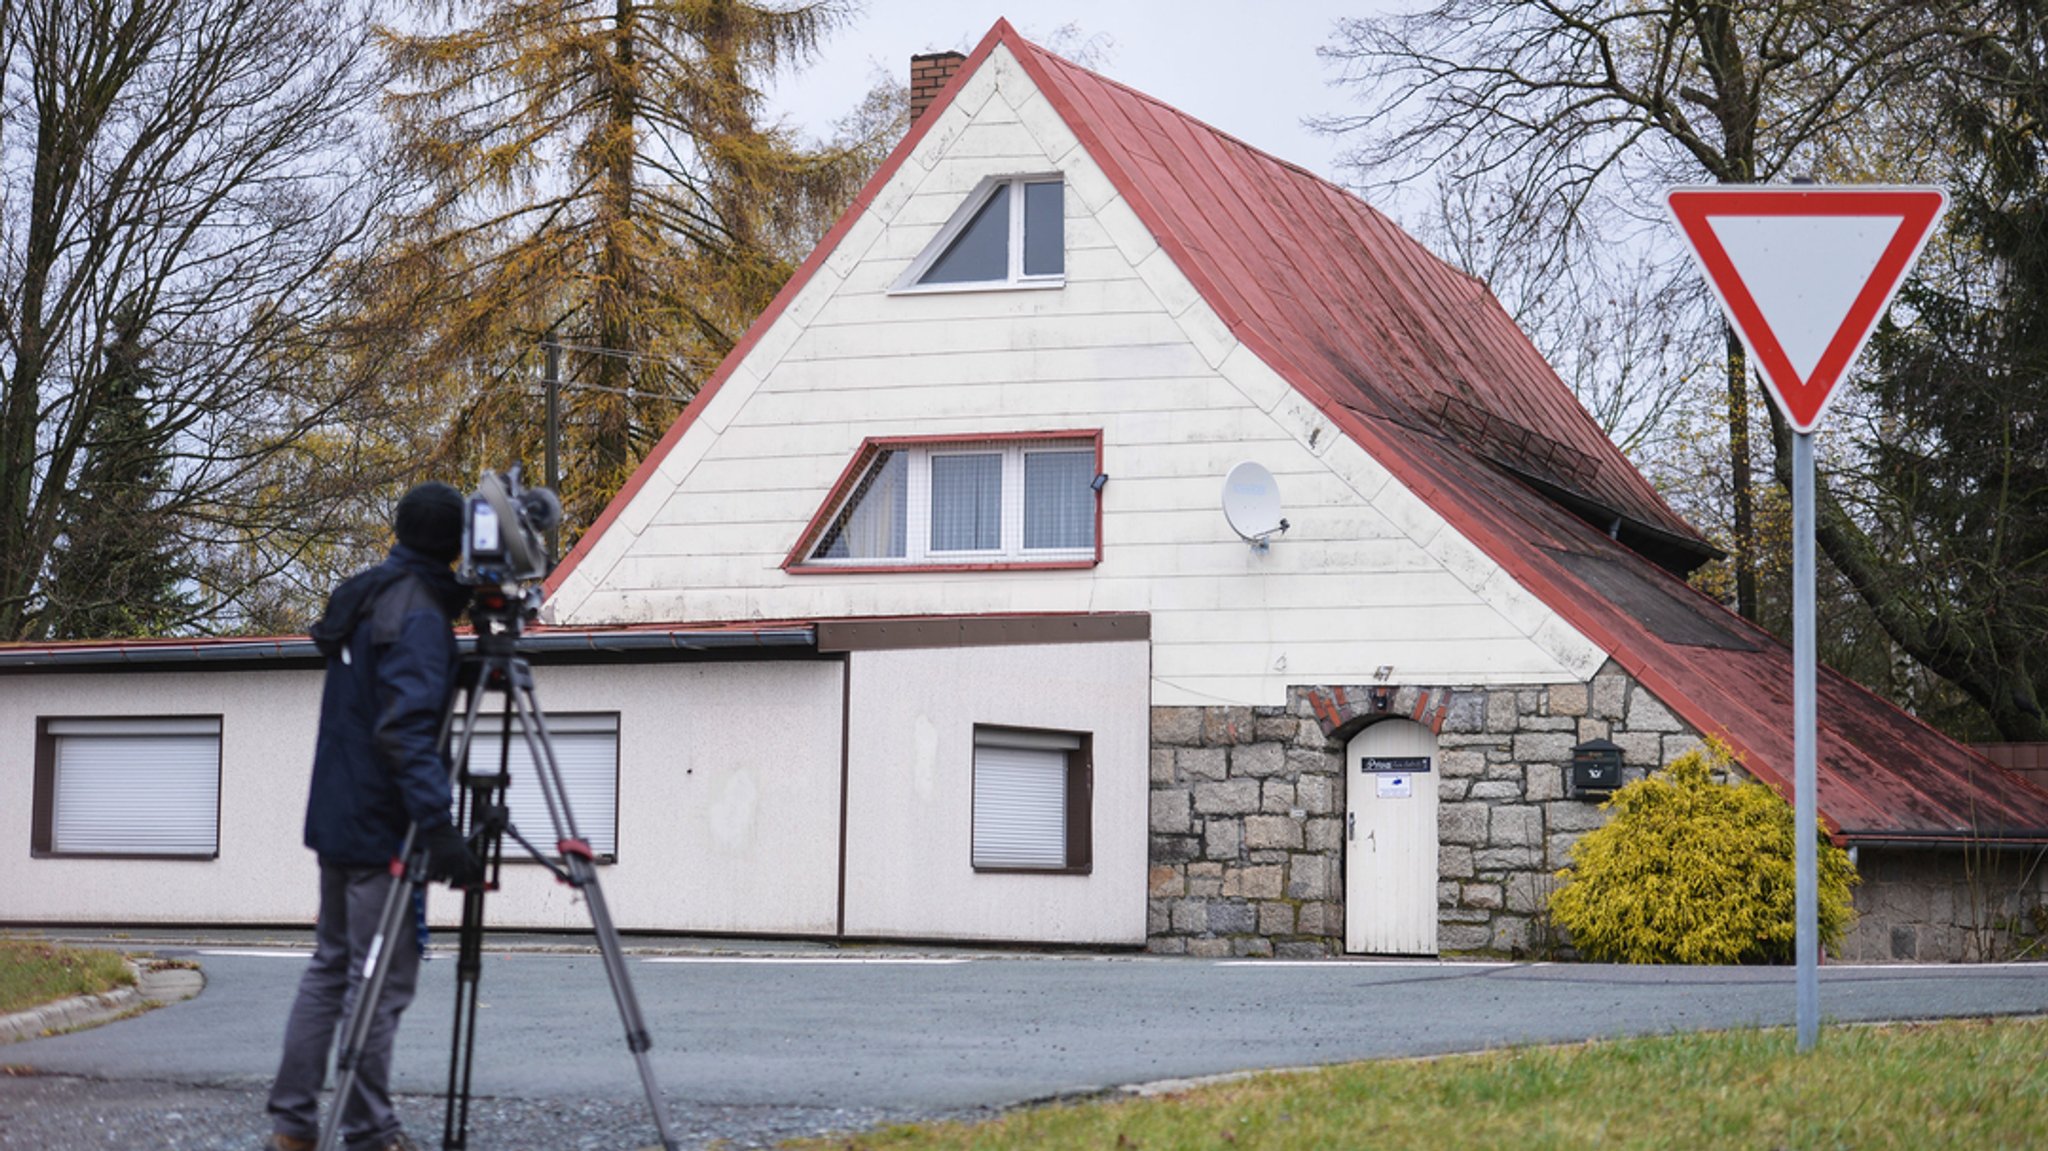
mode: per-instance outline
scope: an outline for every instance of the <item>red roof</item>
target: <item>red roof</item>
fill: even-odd
[[[1587,636],[1694,729],[1724,738],[1753,773],[1791,797],[1790,650],[1664,570],[1687,570],[1710,550],[1614,447],[1483,284],[1444,263],[1357,197],[1159,102],[1042,50],[1000,20],[549,582],[557,587],[689,427],[700,409],[804,285],[997,43],[1008,47],[1146,226],[1236,336],[1463,534]],[[1826,822],[1850,839],[2048,838],[2048,795],[1826,668],[1820,674],[1819,807]]]
[[[1791,658],[1787,647],[1644,558],[1684,569],[1669,553],[1699,548],[1699,538],[1616,449],[1484,285],[1444,263],[1357,197],[1154,100],[1040,49],[999,24],[990,36],[1009,45],[1100,166],[1233,332],[1469,538],[1598,644],[1692,727],[1727,740],[1754,773],[1791,797]],[[1824,669],[1820,678],[1819,807],[1830,826],[1852,838],[2048,837],[2048,795],[1841,676]],[[1631,521],[1618,542],[1587,524],[1588,514]]]
[[[1483,284],[1437,258],[1363,200],[1299,167],[1283,162],[1136,91],[1052,55],[998,26],[1001,35],[1136,211],[1223,320],[1282,374],[1369,419],[1393,422],[1442,439],[1599,508],[1603,528],[1616,516],[1696,555],[1688,569],[1712,552],[1610,441]]]

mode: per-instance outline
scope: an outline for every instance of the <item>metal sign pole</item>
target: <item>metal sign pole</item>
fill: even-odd
[[[1946,193],[1941,188],[1870,186],[1823,188],[1806,183],[1798,187],[1756,185],[1671,188],[1665,194],[1665,203],[1761,374],[1770,397],[1793,429],[1793,545],[1794,787],[1796,878],[1795,928],[1798,1050],[1811,1050],[1818,1032],[1817,740],[1816,736],[1815,479],[1813,432],[1946,207]],[[1864,269],[1861,288],[1841,277],[1856,267]]]
[[[1816,803],[1815,508],[1815,474],[1813,433],[1800,431],[1793,436],[1794,741],[1795,745],[1794,783],[1795,801],[1797,1049],[1802,1053],[1813,1049],[1819,1028]]]

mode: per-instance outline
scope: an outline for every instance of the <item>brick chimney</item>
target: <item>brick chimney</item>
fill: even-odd
[[[964,54],[956,51],[914,55],[911,60],[910,101],[910,121],[914,124],[932,103],[939,93],[965,63],[967,58]]]

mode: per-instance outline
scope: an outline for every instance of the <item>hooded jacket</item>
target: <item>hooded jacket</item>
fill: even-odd
[[[449,769],[440,747],[440,722],[455,688],[458,655],[451,623],[469,602],[470,591],[455,580],[447,565],[399,544],[384,562],[343,582],[310,633],[327,661],[304,839],[326,867],[384,867],[399,853],[408,824],[415,821],[423,832],[451,822]]]

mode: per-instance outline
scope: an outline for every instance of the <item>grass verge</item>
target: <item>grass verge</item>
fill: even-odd
[[[29,940],[0,940],[0,1015],[21,1011],[71,996],[101,993],[136,982],[134,976],[119,953],[89,949],[66,948]]]
[[[1119,1100],[1023,1110],[988,1123],[900,1127],[852,1138],[798,1142],[787,1147],[869,1151],[942,1151],[953,1148],[1142,1151],[1194,1148],[1512,1148],[1817,1148],[2048,1147],[2048,1020],[2036,1018],[1828,1029],[1813,1054],[1797,1056],[1789,1029],[1670,1036],[1552,1048],[1530,1048],[1428,1060],[1353,1064],[1305,1073],[1266,1075],[1156,1099]]]

